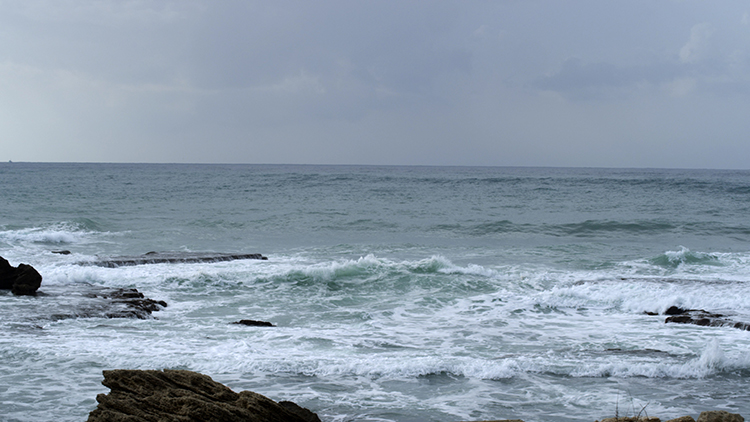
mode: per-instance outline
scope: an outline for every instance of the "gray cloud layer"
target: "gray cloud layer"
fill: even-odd
[[[92,161],[417,164],[747,168],[750,155],[750,7],[745,2],[663,1],[501,1],[471,2],[451,1],[301,2],[209,1],[0,0],[0,159],[23,161]]]

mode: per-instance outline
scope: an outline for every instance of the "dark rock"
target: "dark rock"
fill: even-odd
[[[318,416],[313,412],[308,409],[302,407],[293,402],[287,401],[281,401],[277,403],[282,407],[289,412],[294,414],[298,416],[302,419],[307,422],[321,422]]]
[[[135,289],[117,289],[88,285],[77,286],[77,292],[62,291],[67,300],[67,312],[60,313],[60,308],[56,309],[57,312],[48,317],[54,320],[59,320],[79,318],[123,318],[146,319],[153,318],[151,314],[167,306],[167,302],[154,300],[146,297]]]
[[[13,284],[15,277],[16,268],[10,265],[8,261],[2,257],[0,257],[0,289],[4,289],[8,290],[12,289]]]
[[[111,311],[105,315],[109,318],[130,318],[145,319],[149,318],[152,312],[158,311],[163,307],[168,307],[165,301],[156,301],[146,297],[136,289],[118,289],[109,292],[108,296],[103,297],[106,299],[111,299],[113,304],[121,304],[125,306],[124,310],[120,309]]]
[[[685,313],[689,310],[681,308],[680,308],[676,306],[672,306],[665,311],[665,315],[677,315]]]
[[[103,371],[104,379],[102,384],[111,389],[109,394],[100,394],[95,398],[99,404],[89,415],[88,422],[132,421],[155,422],[159,421],[246,422],[321,422],[313,412],[293,404],[281,404],[257,393],[246,391],[238,393],[202,374],[183,370],[165,370],[161,371],[153,370],[123,370]]]
[[[51,251],[51,253],[65,255],[70,255],[71,253],[71,251],[67,250],[60,250],[56,251]]]
[[[248,259],[267,260],[268,258],[259,254],[241,254],[178,252],[155,252],[151,251],[143,255],[135,256],[124,256],[94,261],[86,261],[78,262],[79,265],[91,265],[114,268],[124,266],[129,266],[149,264],[170,263],[206,263],[227,261]]]
[[[721,327],[727,326],[747,331],[750,331],[750,324],[747,323],[734,321],[721,314],[713,313],[700,309],[684,309],[672,306],[664,313],[667,315],[672,315],[665,319],[665,323],[673,323],[690,324],[702,326]]]
[[[11,266],[8,261],[0,256],[0,289],[10,289],[14,295],[34,295],[41,285],[42,277],[32,266],[25,264],[20,264],[16,267]]]
[[[705,411],[700,414],[696,422],[744,422],[744,418],[738,414],[733,414],[726,411]]]
[[[16,273],[16,277],[11,290],[14,295],[35,295],[42,282],[42,277],[32,266],[25,264],[19,264]]]
[[[241,321],[233,322],[233,324],[237,324],[249,326],[268,327],[276,327],[272,323],[264,321],[250,320],[239,320]]]

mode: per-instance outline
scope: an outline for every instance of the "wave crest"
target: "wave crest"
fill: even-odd
[[[661,267],[672,269],[678,268],[682,265],[700,265],[721,266],[722,264],[718,256],[710,253],[694,252],[682,245],[678,251],[668,251],[650,260],[651,264]]]

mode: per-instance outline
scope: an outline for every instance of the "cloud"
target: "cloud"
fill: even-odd
[[[689,139],[698,145],[700,136],[717,132],[745,146],[747,129],[740,117],[750,112],[750,36],[745,3],[729,0],[720,6],[707,2],[607,2],[584,0],[576,9],[563,2],[381,0],[376,2],[279,0],[272,2],[252,0],[32,0],[0,2],[0,154],[14,154],[3,160],[280,162],[428,164],[616,165],[633,138],[655,146],[663,139]],[[671,163],[669,154],[647,164]],[[637,165],[641,155],[634,153],[628,165]]]
[[[679,50],[679,58],[684,63],[694,63],[704,58],[709,48],[709,41],[713,32],[711,24],[707,23],[702,23],[692,26],[690,33],[690,37],[686,44]]]
[[[697,82],[695,78],[687,77],[681,77],[669,82],[665,85],[668,91],[672,96],[677,97],[683,97],[687,95],[694,90]]]
[[[666,62],[632,66],[618,66],[607,62],[585,63],[579,58],[571,58],[564,61],[559,70],[549,75],[536,79],[533,83],[534,87],[541,90],[557,92],[570,99],[577,100],[608,99],[621,99],[634,92],[639,91],[645,85],[654,87],[674,79],[683,73],[679,65]]]

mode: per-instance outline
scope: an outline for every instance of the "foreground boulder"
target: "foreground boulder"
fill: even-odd
[[[25,264],[20,264],[16,267],[11,266],[9,262],[0,256],[0,289],[10,289],[14,295],[34,295],[41,285],[42,277],[32,266]]]
[[[698,418],[697,422],[744,422],[744,418],[738,414],[733,414],[726,411],[707,411],[701,413]]]
[[[262,395],[248,391],[238,393],[202,374],[184,370],[165,370],[161,371],[155,370],[119,370],[103,371],[104,379],[102,384],[111,389],[109,394],[99,394],[96,398],[99,406],[89,414],[88,422],[152,422],[162,421],[241,422],[321,422],[316,414],[291,402],[276,402]]]

